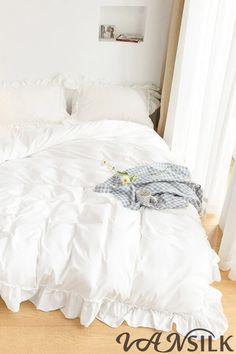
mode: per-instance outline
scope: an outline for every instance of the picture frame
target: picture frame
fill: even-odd
[[[100,27],[100,39],[105,40],[115,40],[115,29],[116,29],[114,25],[101,24]]]

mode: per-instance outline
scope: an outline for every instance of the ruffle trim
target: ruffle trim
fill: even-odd
[[[40,79],[33,79],[14,81],[1,81],[0,84],[0,88],[11,88],[30,87],[50,87],[59,86],[63,87],[63,84],[65,79],[63,75],[62,74],[58,74],[50,78]]]
[[[8,285],[5,283],[0,283],[0,294],[9,309],[14,312],[18,312],[20,308],[20,303],[27,300],[31,301],[39,310],[46,311],[51,311],[60,309],[64,316],[69,319],[80,318],[80,323],[87,327],[97,318],[99,320],[112,327],[119,327],[125,320],[130,327],[147,327],[163,331],[171,331],[174,323],[178,332],[184,336],[190,331],[197,328],[202,328],[211,331],[214,335],[215,340],[225,333],[228,327],[227,321],[224,315],[221,303],[221,293],[217,290],[210,287],[205,297],[204,306],[201,310],[190,313],[170,313],[167,311],[160,311],[156,309],[147,309],[134,305],[106,299],[100,302],[92,301],[83,299],[79,294],[65,291],[50,289],[43,287],[32,289],[25,289]],[[193,335],[207,335],[203,332],[197,332]]]

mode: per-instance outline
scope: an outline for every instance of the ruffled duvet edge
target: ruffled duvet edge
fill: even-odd
[[[40,287],[36,289],[24,289],[20,287],[11,286],[5,283],[0,283],[0,294],[7,307],[14,312],[18,312],[20,308],[20,303],[27,300],[31,301],[39,310],[46,311],[51,311],[60,309],[64,316],[69,319],[80,318],[80,323],[87,327],[96,319],[100,320],[111,327],[119,327],[125,320],[130,327],[146,327],[155,329],[161,331],[171,331],[175,323],[177,332],[184,336],[192,330],[199,328],[206,329],[214,334],[213,339],[217,339],[224,334],[228,327],[221,303],[221,293],[217,290],[209,286],[208,290],[205,296],[204,306],[201,310],[190,313],[170,313],[166,311],[159,311],[155,309],[144,309],[137,306],[107,299],[100,302],[92,301],[83,299],[79,294],[60,290],[49,289],[46,287]],[[193,334],[199,336],[207,334],[200,331]]]

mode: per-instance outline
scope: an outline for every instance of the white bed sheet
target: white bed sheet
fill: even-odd
[[[223,334],[228,327],[221,305],[221,293],[209,285],[215,280],[219,281],[218,257],[210,247],[196,210],[191,205],[186,209],[157,211],[144,209],[139,212],[126,209],[111,194],[100,194],[93,191],[94,186],[108,178],[111,173],[100,164],[103,159],[112,160],[119,169],[160,161],[173,161],[165,142],[152,129],[135,123],[118,121],[105,121],[82,123],[68,119],[65,123],[49,126],[4,128],[0,129],[0,294],[9,309],[18,312],[21,302],[29,299],[40,309],[46,311],[60,309],[67,318],[79,317],[82,324],[88,327],[96,317],[114,328],[125,321],[131,326],[145,326],[169,331],[176,322],[177,330],[184,335],[194,328],[204,328],[213,332],[216,338]]]

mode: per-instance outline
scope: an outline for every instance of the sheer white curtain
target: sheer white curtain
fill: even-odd
[[[235,143],[236,129],[236,117],[234,113],[236,96],[236,0],[185,0],[184,9],[175,66],[164,138],[180,163],[186,164],[191,170],[193,179],[203,186],[206,205],[206,212],[220,213],[224,198],[227,178]]]
[[[229,274],[229,278],[236,281],[236,163],[235,163],[233,175],[227,194],[224,205],[223,210],[221,217],[220,224],[223,230],[223,236],[220,248],[219,254],[221,259],[220,266],[221,270],[230,270]]]

